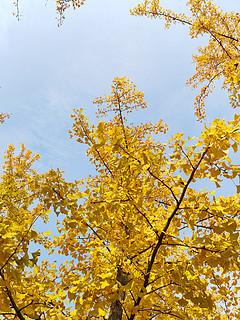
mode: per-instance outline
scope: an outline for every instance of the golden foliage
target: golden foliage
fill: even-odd
[[[7,118],[10,118],[10,114],[8,113],[0,113],[0,122],[1,124],[4,123]]]
[[[151,18],[159,18],[165,20],[165,27],[169,28],[172,23],[176,24],[178,22],[189,27],[189,34],[192,38],[196,38],[200,35],[207,35],[209,39],[208,45],[202,47],[198,47],[199,54],[193,55],[193,59],[196,66],[196,72],[187,82],[193,89],[200,85],[202,86],[200,93],[196,97],[194,105],[195,109],[195,113],[200,121],[204,119],[205,115],[205,99],[212,90],[214,83],[217,79],[223,79],[223,88],[228,90],[229,93],[230,105],[235,108],[240,106],[240,96],[239,92],[240,86],[240,53],[239,49],[240,33],[240,14],[235,12],[225,13],[218,7],[214,5],[213,1],[205,0],[189,0],[187,3],[191,12],[191,16],[187,16],[183,14],[177,14],[171,11],[161,8],[159,0],[145,1],[132,10],[131,14],[137,16],[145,16]]]
[[[239,315],[239,254],[240,200],[239,190],[232,196],[215,196],[213,190],[203,190],[198,187],[210,181],[217,187],[224,187],[223,180],[234,180],[240,176],[240,163],[231,163],[232,154],[239,153],[240,139],[239,114],[226,124],[224,120],[215,119],[209,126],[205,126],[198,138],[184,138],[182,133],[175,134],[163,144],[161,136],[155,141],[152,134],[165,134],[166,126],[161,120],[154,124],[142,124],[138,126],[128,122],[128,113],[147,107],[144,96],[131,81],[125,78],[114,78],[111,95],[94,99],[98,107],[98,126],[90,125],[80,109],[73,114],[74,121],[71,137],[88,146],[87,153],[96,170],[96,175],[89,177],[85,180],[68,183],[64,180],[60,171],[51,170],[45,174],[39,175],[31,167],[39,156],[33,156],[23,145],[19,155],[14,156],[14,147],[10,146],[6,153],[0,187],[1,210],[0,215],[1,240],[0,287],[0,315],[7,319],[66,319],[70,317],[76,319],[106,319],[118,307],[118,315],[125,319],[199,319],[237,319]],[[51,238],[46,230],[39,232],[34,229],[35,222],[40,219],[47,224],[51,210],[60,218],[56,223],[58,231]],[[38,261],[42,247],[59,262]],[[39,250],[31,252],[31,243],[37,244]]]
[[[59,26],[62,25],[62,24],[65,19],[65,11],[69,8],[73,8],[74,10],[81,7],[85,2],[85,0],[56,0],[56,10],[59,17],[58,22],[59,20]]]
[[[97,108],[97,125],[90,124],[82,109],[74,110],[71,137],[87,147],[87,154],[97,173],[83,180],[67,183],[59,170],[51,170],[44,174],[38,174],[32,167],[39,156],[34,156],[22,145],[19,155],[15,155],[14,147],[10,145],[5,155],[0,184],[0,318],[25,320],[36,319],[64,320],[68,318],[83,320],[90,319],[128,320],[203,319],[210,320],[239,319],[240,247],[239,233],[240,227],[240,187],[236,181],[240,175],[239,151],[240,143],[240,115],[235,114],[234,118],[227,123],[222,119],[216,119],[209,125],[204,126],[199,137],[184,137],[183,133],[177,133],[167,140],[163,137],[168,127],[160,118],[156,124],[148,123],[137,125],[129,121],[132,113],[148,107],[143,94],[128,78],[114,78],[111,93],[95,99],[93,103]],[[167,27],[176,22],[189,25],[192,38],[205,33],[209,34],[209,45],[199,49],[199,55],[194,56],[196,64],[196,73],[188,82],[194,87],[207,81],[196,99],[195,108],[199,120],[204,119],[204,100],[216,79],[223,77],[223,87],[230,91],[230,104],[234,107],[239,106],[239,57],[238,53],[239,17],[236,13],[224,14],[210,1],[192,0],[188,2],[192,15],[188,17],[162,8],[157,1],[146,1],[132,10],[132,14],[164,19]],[[45,224],[49,223],[49,214],[54,215],[56,229],[52,236],[48,230],[33,229],[40,218]],[[62,15],[70,5],[80,6],[84,2],[74,1],[57,1],[57,9]],[[227,182],[233,182],[236,190],[230,196]],[[41,249],[50,255],[49,260],[40,260]],[[220,188],[224,196],[218,196],[213,189]],[[32,251],[32,244],[37,246],[38,250]]]

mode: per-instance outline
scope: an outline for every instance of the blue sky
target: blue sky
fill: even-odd
[[[55,11],[55,1],[49,0],[19,0],[21,15],[20,22],[10,14],[15,10],[10,1],[1,1],[0,6],[0,61],[1,66],[0,83],[0,112],[10,112],[13,116],[0,128],[1,146],[0,156],[9,144],[14,144],[18,151],[22,141],[32,152],[42,155],[35,168],[40,172],[44,172],[51,168],[59,168],[65,171],[67,180],[80,179],[93,171],[85,155],[83,146],[69,139],[68,131],[72,125],[70,115],[73,108],[83,107],[86,115],[94,121],[95,107],[91,104],[94,97],[108,93],[114,77],[128,76],[143,92],[150,108],[136,115],[136,121],[158,121],[161,117],[169,126],[169,135],[183,131],[185,135],[198,135],[202,125],[196,121],[192,105],[196,93],[185,86],[185,81],[195,72],[191,59],[192,53],[196,51],[196,46],[203,43],[204,39],[192,40],[188,37],[188,29],[179,25],[164,31],[164,24],[159,20],[151,20],[141,17],[131,17],[128,10],[138,4],[137,0],[90,0],[79,10],[67,12],[65,24],[58,29]],[[207,101],[207,123],[215,117],[230,118],[233,113],[228,104],[225,94],[217,90]],[[175,0],[164,0],[163,6],[180,11],[187,12],[185,1]],[[237,0],[218,1],[224,10],[238,10],[239,4]]]

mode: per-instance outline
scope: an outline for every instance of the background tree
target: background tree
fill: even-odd
[[[47,249],[51,248],[51,243],[47,236],[52,232],[40,232],[35,230],[34,227],[37,221],[42,220],[45,224],[49,222],[48,214],[52,211],[49,209],[54,203],[58,197],[56,191],[65,188],[63,179],[61,183],[61,172],[51,170],[45,174],[38,174],[31,167],[39,157],[39,155],[32,156],[31,152],[22,144],[19,155],[14,155],[15,147],[10,145],[4,156],[5,161],[2,167],[2,171],[0,186],[0,241],[1,245],[0,250],[0,319],[37,319],[52,318],[52,316],[58,314],[58,309],[64,310],[62,299],[64,293],[56,280],[58,279],[56,266],[45,260],[38,264],[38,258],[41,252],[40,248]],[[60,206],[62,201],[57,200]],[[67,188],[72,188],[70,183]],[[33,246],[38,250],[32,250]]]
[[[202,84],[201,92],[197,96],[194,104],[195,110],[198,120],[203,120],[205,117],[205,99],[213,89],[215,81],[223,78],[223,83],[222,88],[228,90],[229,94],[230,105],[235,108],[240,106],[240,97],[239,93],[240,87],[240,51],[239,47],[240,31],[240,14],[236,12],[225,13],[211,1],[190,0],[187,3],[191,12],[191,17],[184,14],[177,14],[170,10],[164,9],[160,5],[160,0],[147,1],[140,4],[131,11],[131,14],[137,16],[145,16],[149,18],[157,18],[165,20],[165,28],[169,28],[171,24],[180,23],[189,27],[189,35],[193,38],[197,38],[201,35],[207,35],[209,39],[208,45],[202,47],[198,47],[199,54],[193,55],[193,60],[196,65],[196,72],[187,82],[193,89]]]

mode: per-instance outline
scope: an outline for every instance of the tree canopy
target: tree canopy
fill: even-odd
[[[169,140],[164,137],[169,127],[161,120],[156,123],[142,123],[138,125],[129,121],[130,114],[148,108],[143,94],[127,77],[113,79],[111,94],[95,98],[93,104],[97,106],[97,125],[92,124],[84,115],[84,109],[74,110],[72,115],[73,123],[70,136],[87,147],[86,153],[95,169],[95,174],[79,181],[66,182],[60,170],[50,170],[44,174],[39,174],[31,167],[40,156],[34,155],[22,145],[20,155],[15,155],[14,146],[10,145],[5,155],[0,184],[1,195],[0,236],[1,246],[0,275],[0,319],[33,319],[100,319],[104,320],[199,319],[239,319],[240,313],[239,301],[240,277],[239,245],[240,215],[240,186],[237,181],[240,175],[239,151],[240,143],[240,116],[236,113],[232,120],[216,119],[208,125],[204,123],[200,137],[184,137],[184,133],[174,133]],[[229,91],[230,106],[239,107],[239,13],[224,13],[211,2],[190,0],[188,4],[192,13],[190,17],[161,8],[158,0],[144,2],[130,12],[134,15],[165,19],[167,29],[171,23],[181,23],[189,27],[191,38],[207,33],[210,42],[194,56],[197,71],[188,83],[194,87],[202,84],[202,89],[195,102],[195,111],[198,120],[204,121],[204,102],[216,79],[223,79],[223,88]],[[37,220],[42,219],[48,229],[49,215],[54,216],[58,232],[51,236],[51,232],[40,232],[34,227]],[[63,14],[69,5],[81,6],[85,1],[62,1],[57,1],[57,10]],[[226,181],[232,181],[236,186],[236,192],[231,196],[226,188]],[[50,255],[49,260],[41,256],[41,249]],[[222,188],[221,197],[215,194],[215,188]],[[32,243],[39,248],[34,252]]]

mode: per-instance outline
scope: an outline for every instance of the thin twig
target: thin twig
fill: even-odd
[[[34,224],[40,216],[42,213],[41,211],[40,213],[32,222],[24,236],[22,238],[17,245],[13,252],[6,261],[0,269],[0,272],[2,272],[5,267],[12,257],[16,254],[17,250],[24,240],[26,236],[27,236],[31,229]]]

